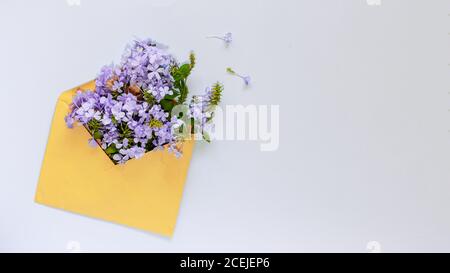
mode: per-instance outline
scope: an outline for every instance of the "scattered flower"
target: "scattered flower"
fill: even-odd
[[[222,36],[209,36],[206,38],[215,39],[219,39],[225,42],[226,46],[229,46],[232,42],[233,41],[232,34],[233,33],[230,32],[226,33]]]
[[[232,68],[228,67],[226,70],[229,74],[239,77],[243,80],[245,85],[250,85],[251,81],[251,77],[247,75],[246,76],[242,75],[239,74],[235,72]]]

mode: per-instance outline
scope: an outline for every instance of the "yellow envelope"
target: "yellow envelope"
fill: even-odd
[[[88,145],[88,139],[92,137],[83,126],[74,126],[73,130],[66,127],[64,119],[68,112],[73,96],[78,89],[94,89],[95,83],[93,81],[62,93],[58,100],[52,123],[35,197],[37,203],[121,224],[171,237],[174,231],[177,216],[194,144],[193,140],[186,141],[183,146],[183,157],[177,158],[166,151],[155,151],[147,152],[141,159],[133,159],[121,165],[115,165],[100,147],[93,148]]]

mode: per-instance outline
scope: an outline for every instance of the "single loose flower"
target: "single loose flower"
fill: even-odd
[[[222,40],[225,44],[227,46],[228,46],[232,43],[233,39],[232,34],[233,33],[229,32],[227,33],[226,33],[222,36],[209,36],[206,38],[214,39],[218,39]]]
[[[245,85],[250,85],[251,81],[251,77],[247,75],[241,75],[235,72],[232,68],[228,67],[226,70],[229,74],[239,77],[243,80]]]

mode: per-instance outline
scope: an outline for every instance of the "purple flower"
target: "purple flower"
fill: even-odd
[[[250,85],[251,81],[251,77],[249,76],[244,76],[239,74],[235,72],[232,68],[228,67],[226,70],[229,74],[239,77],[243,80],[245,85]]]
[[[232,33],[231,32],[227,32],[229,33],[226,33],[222,36],[208,36],[207,38],[219,39],[223,41],[224,41],[225,45],[228,46],[232,43],[233,39],[232,37]]]
[[[65,117],[65,121],[68,128],[73,128],[73,123],[74,125],[75,119],[71,116],[73,115],[68,115]]]
[[[113,156],[113,160],[117,161],[115,162],[120,162],[122,159],[122,155],[118,154],[114,154]]]
[[[245,76],[241,78],[244,80],[245,85],[249,85],[251,82],[251,77],[249,76]]]
[[[129,83],[141,87],[144,91],[152,93],[157,101],[159,101],[172,89],[173,81],[171,74],[171,68],[176,62],[174,58],[162,48],[156,47],[152,40],[138,40],[126,48],[125,52],[122,57],[122,64],[121,62],[122,71],[121,76]]]
[[[125,112],[122,111],[122,102],[118,102],[111,108],[111,112],[116,120],[119,122],[123,119],[125,118]]]
[[[123,82],[115,81],[114,82],[112,88],[113,91],[122,92],[122,88],[124,85],[124,83]]]
[[[94,138],[92,138],[88,140],[88,143],[90,147],[94,148],[98,146],[98,144]]]
[[[175,145],[177,144],[172,144],[168,146],[168,152],[170,153],[172,153],[176,156],[174,157],[180,158],[182,155],[182,151]]]
[[[121,149],[119,150],[120,154],[114,158],[114,157],[112,158],[118,161],[118,163],[122,164],[126,162],[128,160],[134,158],[138,159],[142,157],[144,155],[145,151],[145,149],[136,145],[128,149]]]
[[[101,118],[101,114],[98,102],[100,96],[96,93],[91,91],[82,92],[78,91],[75,96],[71,105],[71,111],[66,118],[66,123],[69,128],[73,128],[73,125],[76,121],[84,125],[88,123],[91,120],[95,118],[97,120]]]
[[[112,121],[110,117],[109,118],[109,114],[105,114],[102,119],[102,121],[101,119],[103,125],[107,125],[111,124]]]
[[[138,139],[147,139],[151,137],[151,132],[152,134],[151,128],[147,125],[139,125],[134,128],[135,137]]]
[[[230,44],[233,40],[232,38],[232,34],[233,33],[230,32],[226,33],[223,37],[223,39],[226,44]]]
[[[122,109],[128,112],[133,113],[137,108],[137,102],[135,97],[131,95],[131,96],[124,98],[123,101],[124,104]]]

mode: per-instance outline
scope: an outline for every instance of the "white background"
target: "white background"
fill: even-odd
[[[2,97],[0,107],[0,251],[86,251],[205,252],[214,251],[267,252],[368,252],[368,243],[380,251],[450,251],[450,106],[449,64],[450,60],[450,1],[381,0],[381,6],[369,6],[365,0],[230,0],[222,1],[200,0],[134,0],[120,1],[80,0],[80,5],[69,5],[67,1],[47,1],[1,0],[0,5],[0,91]],[[191,164],[175,233],[172,239],[34,204],[33,199],[55,103],[59,93],[94,78],[102,65],[118,61],[125,44],[135,37],[151,37],[171,46],[171,51],[182,61],[192,49],[198,54],[198,65],[190,80],[191,91],[198,94],[207,85],[219,79],[225,84],[224,104],[280,105],[280,146],[276,152],[261,152],[256,141],[229,141],[197,146]],[[227,66],[253,77],[253,86],[245,88],[240,80],[224,73]],[[228,49],[218,40],[204,39],[209,35],[219,35],[229,31],[234,33],[234,41]]]

